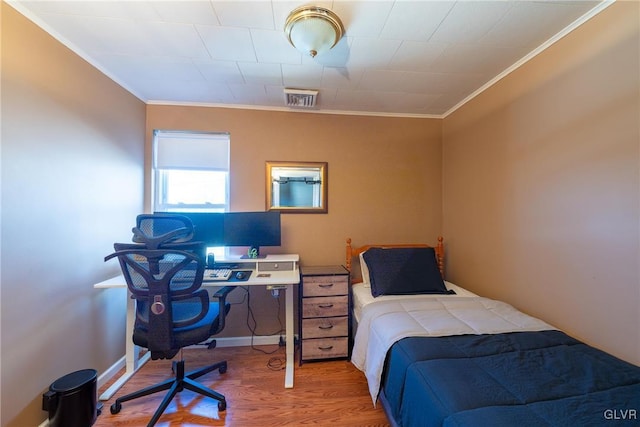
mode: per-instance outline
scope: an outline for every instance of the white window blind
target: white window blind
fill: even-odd
[[[229,194],[229,175],[230,135],[226,133],[217,133],[155,130],[154,134],[153,147],[153,211],[192,211],[223,212],[228,210]]]
[[[228,171],[229,165],[229,145],[230,137],[228,133],[204,133],[165,131],[155,131],[155,144],[154,167],[158,169],[188,169],[207,170]]]

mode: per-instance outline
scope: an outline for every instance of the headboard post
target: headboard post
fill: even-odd
[[[347,238],[346,241],[346,266],[345,266],[348,271],[351,272],[352,260],[352,249],[351,242],[352,242],[351,238]]]
[[[438,267],[440,271],[442,277],[444,280],[445,275],[444,268],[444,254],[443,237],[439,236],[437,239],[438,242],[435,248],[436,255]]]

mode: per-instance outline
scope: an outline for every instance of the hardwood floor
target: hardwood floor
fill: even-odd
[[[187,372],[220,360],[228,360],[228,370],[224,375],[214,371],[200,378],[199,382],[225,395],[227,402],[227,410],[219,413],[216,402],[186,390],[179,392],[155,426],[162,427],[231,426],[236,427],[301,426],[305,425],[343,427],[390,426],[380,406],[374,408],[368,392],[365,376],[347,360],[306,363],[300,366],[296,363],[293,389],[284,389],[284,349],[278,349],[276,353],[268,355],[248,347],[227,348],[183,350]],[[110,400],[104,402],[104,408],[93,427],[123,427],[146,426],[164,396],[164,392],[123,403],[121,413],[111,415],[109,408],[117,397],[156,383],[172,376],[170,360],[150,361],[125,384]],[[275,346],[257,347],[267,351],[276,350]],[[99,390],[99,395],[108,384]]]

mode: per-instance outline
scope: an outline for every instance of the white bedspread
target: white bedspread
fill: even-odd
[[[441,296],[426,300],[412,301],[410,297],[398,300],[373,302],[364,307],[355,338],[351,361],[359,369],[364,372],[367,379],[371,396],[375,405],[379,391],[382,371],[387,352],[394,343],[403,338],[413,336],[444,336],[474,334],[492,334],[522,331],[536,331],[557,329],[546,323],[523,313],[506,303],[482,297],[461,297],[451,298]]]

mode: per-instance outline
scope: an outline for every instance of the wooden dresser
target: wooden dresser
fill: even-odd
[[[306,361],[345,358],[349,357],[351,323],[349,281],[349,273],[343,266],[303,266],[301,270],[301,286],[299,294],[300,302],[299,306],[301,339],[300,364]]]

